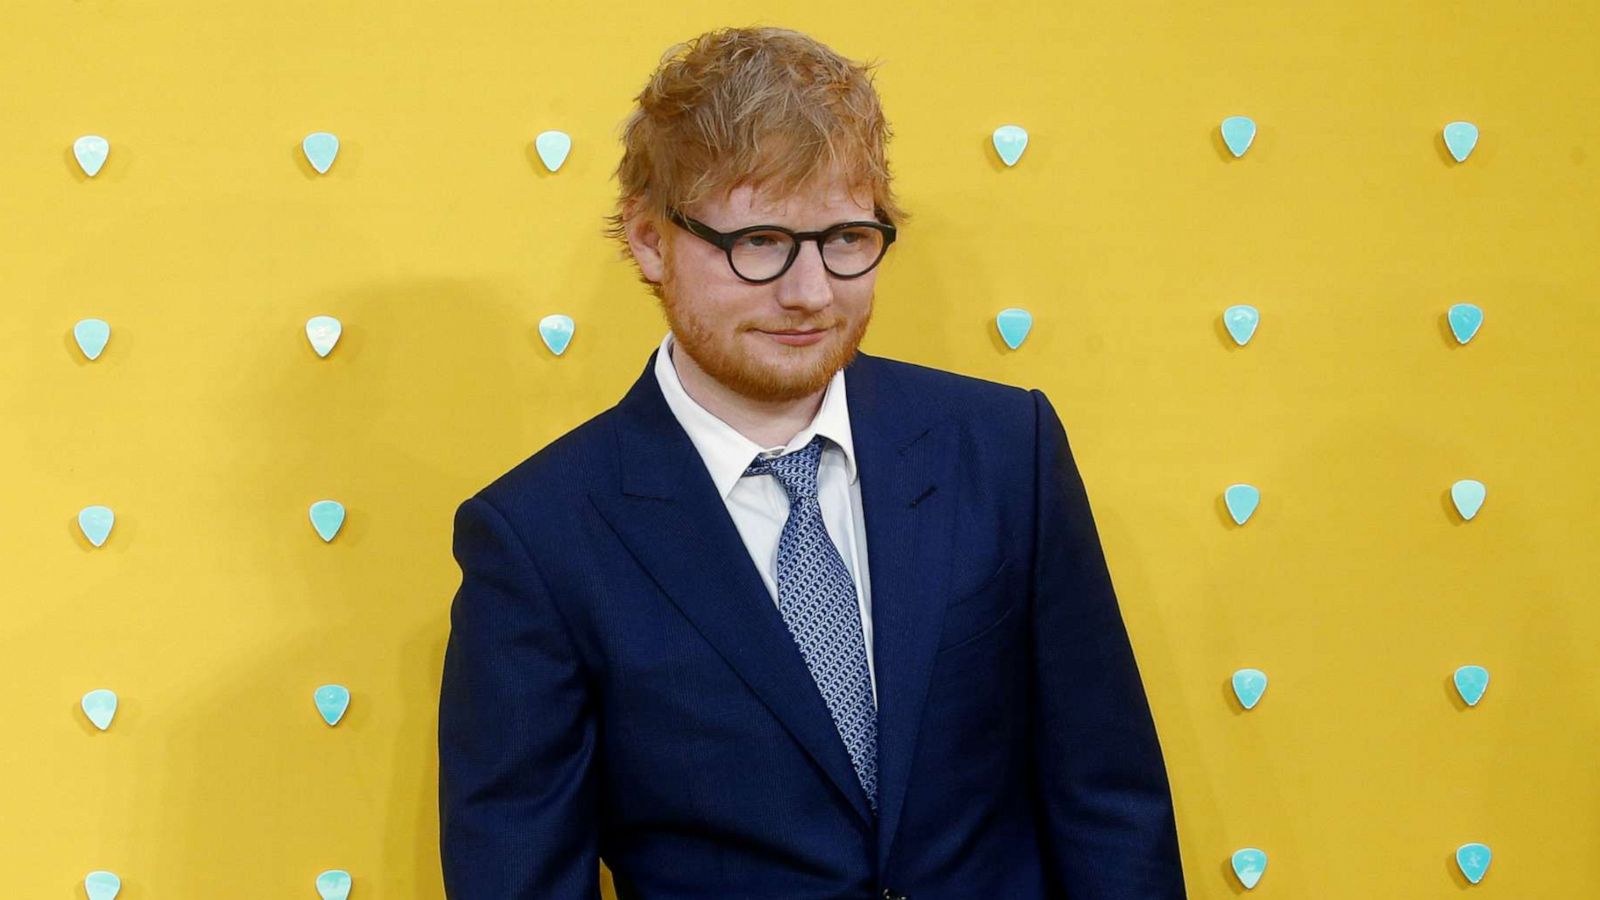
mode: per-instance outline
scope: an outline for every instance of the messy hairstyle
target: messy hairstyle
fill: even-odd
[[[668,210],[747,184],[785,198],[794,196],[832,168],[845,173],[852,191],[870,190],[873,203],[888,223],[901,225],[909,216],[893,196],[884,146],[892,136],[870,78],[874,63],[856,64],[806,34],[776,27],[722,28],[670,47],[636,100],[637,105],[620,126],[623,155],[615,173],[620,193],[603,234],[623,244],[622,255],[631,259],[626,236],[627,221],[638,214],[663,224]],[[660,288],[640,274],[659,298]]]

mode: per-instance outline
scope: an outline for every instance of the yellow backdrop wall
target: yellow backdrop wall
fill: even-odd
[[[1465,886],[1453,850],[1479,840],[1495,851],[1481,897],[1600,896],[1600,696],[1595,567],[1600,205],[1600,6],[1587,2],[1404,3],[801,3],[759,20],[744,3],[235,3],[12,0],[0,36],[0,456],[5,605],[0,628],[0,894],[75,897],[91,869],[122,876],[121,898],[309,897],[322,869],[350,870],[358,897],[438,898],[435,714],[455,569],[449,551],[453,507],[488,480],[620,398],[665,330],[654,302],[599,234],[615,188],[616,127],[665,46],[715,26],[760,23],[802,28],[854,58],[877,58],[900,192],[915,217],[882,271],[867,351],[1045,390],[1067,420],[1170,766],[1191,897],[1240,895],[1228,858],[1239,847],[1263,848],[1271,861],[1255,896],[1288,898],[1449,897]],[[1465,164],[1448,158],[1438,130],[1456,118],[1477,122],[1483,139]],[[333,729],[315,715],[311,690],[330,681],[352,689],[349,714]],[[998,340],[993,315],[1011,305],[1034,312],[1034,333],[1014,352]],[[308,167],[299,140],[317,129],[337,133],[343,149],[326,176]],[[317,539],[306,508],[322,497],[343,501],[350,517],[333,543]],[[1014,169],[998,162],[988,135],[1005,122],[1027,127],[1031,144]],[[112,324],[110,345],[91,363],[74,346],[72,323],[93,315]],[[122,698],[114,725],[99,732],[77,707],[84,692],[103,686]],[[302,329],[318,313],[341,318],[345,336],[326,360],[313,353]],[[1272,677],[1261,706],[1242,712],[1227,679],[1245,665]],[[551,312],[572,315],[577,336],[561,358],[540,344],[536,323]],[[115,530],[99,549],[78,533],[77,510],[94,503],[116,510]],[[1219,497],[1233,481],[1262,488],[1257,516],[1235,527]],[[1458,347],[1442,314],[1460,300],[1484,307],[1482,333]],[[1455,515],[1447,489],[1462,477],[1484,481],[1489,499],[1472,522]],[[108,137],[110,160],[92,180],[79,171],[70,147],[84,133]],[[1262,310],[1256,338],[1235,348],[1219,318],[1235,302]],[[547,128],[573,135],[567,165],[548,174],[530,145]],[[1260,123],[1254,147],[1235,161],[1216,129],[1232,113]],[[1478,707],[1456,700],[1450,673],[1470,662],[1493,674]]]

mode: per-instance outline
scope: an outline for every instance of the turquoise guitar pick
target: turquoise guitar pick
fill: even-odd
[[[89,900],[114,900],[120,891],[121,885],[120,878],[112,872],[101,870],[97,870],[89,873],[86,877],[84,883]]]
[[[1455,482],[1451,488],[1451,497],[1456,508],[1462,517],[1467,520],[1473,519],[1480,509],[1486,497],[1486,488],[1484,484],[1475,480],[1468,479]]]
[[[1248,305],[1235,305],[1227,308],[1224,312],[1223,317],[1224,323],[1229,333],[1237,345],[1242,346],[1248,343],[1255,332],[1259,322],[1259,312],[1255,307]]]
[[[339,140],[334,134],[320,131],[308,134],[302,141],[302,149],[309,162],[318,173],[325,174],[334,162],[339,149]]]
[[[316,888],[322,900],[347,900],[350,893],[352,881],[350,874],[344,870],[327,870],[318,875],[316,882]]]
[[[1481,843],[1474,842],[1461,845],[1456,852],[1456,861],[1463,874],[1471,883],[1476,884],[1482,880],[1491,861],[1492,853],[1489,847]]]
[[[1235,158],[1239,158],[1250,148],[1257,131],[1256,123],[1250,117],[1237,115],[1225,118],[1221,124],[1221,133],[1226,146]]]
[[[1267,675],[1260,670],[1252,668],[1241,668],[1233,673],[1232,680],[1232,686],[1235,694],[1241,704],[1246,710],[1253,709],[1260,699],[1267,685]]]
[[[1448,150],[1457,162],[1463,162],[1471,154],[1479,138],[1479,130],[1473,123],[1462,121],[1448,123],[1443,129],[1443,138]]]
[[[108,729],[114,717],[118,704],[118,696],[110,689],[96,689],[88,692],[81,697],[81,706],[85,714],[99,730],[104,731]]]
[[[554,314],[543,317],[539,324],[539,333],[545,345],[555,354],[559,356],[565,352],[572,338],[575,328],[574,320],[569,316],[562,314]]]
[[[109,142],[103,137],[96,135],[85,135],[76,139],[73,144],[73,153],[81,169],[90,177],[97,175],[107,159],[109,151]]]
[[[315,689],[313,697],[315,705],[325,722],[331,727],[339,722],[349,705],[350,694],[347,688],[338,684],[327,684]]]
[[[1470,303],[1458,303],[1451,306],[1447,313],[1447,318],[1453,334],[1458,343],[1464,345],[1474,337],[1483,323],[1484,315],[1482,308]]]
[[[1232,868],[1242,885],[1247,889],[1253,889],[1260,880],[1266,867],[1267,859],[1265,852],[1255,848],[1244,848],[1233,852],[1231,859]]]
[[[1029,136],[1027,131],[1019,125],[1002,125],[994,130],[992,137],[993,144],[1003,163],[1008,167],[1015,166],[1027,145]]]
[[[1002,339],[1011,350],[1017,349],[1029,334],[1033,323],[1033,316],[1028,310],[1017,308],[1007,308],[998,313],[995,320],[996,325]]]
[[[1245,524],[1259,505],[1260,493],[1257,488],[1249,484],[1240,483],[1228,486],[1225,490],[1224,495],[1225,504],[1233,520],[1239,525]]]
[[[73,330],[74,338],[78,346],[87,358],[92,361],[98,358],[107,344],[110,334],[110,327],[108,323],[98,318],[85,318],[75,324]]]
[[[1464,701],[1470,706],[1475,706],[1484,695],[1489,681],[1489,673],[1484,667],[1477,665],[1464,665],[1455,670],[1453,678],[1456,689]]]
[[[345,519],[345,509],[340,502],[332,500],[319,500],[311,505],[309,513],[312,524],[321,538],[326,542],[331,542],[339,531]]]
[[[569,135],[561,131],[549,130],[536,135],[535,144],[536,151],[541,161],[552,174],[560,168],[570,153],[572,141]]]
[[[115,516],[110,508],[98,504],[81,508],[78,517],[78,522],[83,535],[96,547],[101,547],[106,540],[114,524]]]
[[[336,318],[324,315],[319,315],[308,319],[305,328],[308,339],[312,347],[319,357],[327,357],[338,341],[342,333],[342,323]]]

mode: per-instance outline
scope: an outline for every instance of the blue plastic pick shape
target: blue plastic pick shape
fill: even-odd
[[[1223,317],[1226,328],[1237,345],[1243,346],[1249,342],[1256,330],[1260,318],[1258,310],[1250,305],[1235,305],[1227,308],[1224,313]]]
[[[555,354],[559,356],[565,352],[572,338],[575,328],[574,320],[569,316],[562,314],[552,314],[542,318],[539,324],[539,333],[545,345]]]
[[[1250,117],[1237,115],[1225,118],[1221,124],[1221,133],[1226,145],[1235,158],[1241,157],[1250,147],[1256,134],[1257,128],[1256,124]]]
[[[1229,485],[1225,490],[1224,495],[1225,503],[1231,516],[1237,524],[1242,525],[1250,518],[1258,506],[1261,494],[1257,488],[1249,484],[1241,484]]]
[[[1475,842],[1461,845],[1456,852],[1456,861],[1463,874],[1471,883],[1476,884],[1482,880],[1491,861],[1492,853],[1487,845]]]
[[[1033,323],[1033,316],[1028,310],[1017,308],[1008,308],[999,312],[996,317],[996,325],[1001,337],[1008,347],[1013,350],[1017,349],[1029,334]]]
[[[311,504],[309,512],[311,521],[317,532],[325,542],[331,542],[339,531],[345,519],[345,509],[341,503],[333,500],[320,500]]]
[[[1456,689],[1464,701],[1470,706],[1475,706],[1483,696],[1488,685],[1489,673],[1484,667],[1477,665],[1464,665],[1455,670],[1453,678]]]
[[[1453,503],[1462,517],[1467,520],[1473,519],[1480,509],[1486,497],[1486,488],[1484,484],[1475,480],[1468,479],[1455,482],[1451,488],[1451,495]]]
[[[992,136],[992,142],[1003,163],[1008,167],[1015,166],[1027,145],[1029,136],[1027,131],[1020,126],[1007,124],[996,128]]]
[[[1479,130],[1473,123],[1461,121],[1448,123],[1443,129],[1443,138],[1448,149],[1452,156],[1458,163],[1465,161],[1474,149],[1479,137]]]
[[[1464,345],[1474,337],[1483,323],[1484,315],[1482,308],[1470,303],[1456,303],[1449,308],[1447,316],[1450,327],[1458,343]]]
[[[103,137],[96,135],[85,135],[76,139],[73,144],[73,153],[79,165],[86,175],[93,177],[101,170],[108,156],[110,143]]]
[[[550,172],[556,172],[568,157],[572,144],[571,137],[564,132],[556,130],[543,131],[535,137],[535,145],[536,151],[541,161]]]
[[[326,173],[336,158],[339,147],[339,140],[334,134],[320,131],[308,134],[302,141],[302,148],[309,162],[318,173]]]
[[[342,333],[342,323],[336,318],[324,315],[319,315],[308,319],[305,327],[307,336],[312,347],[319,357],[327,357],[338,341]]]
[[[92,361],[98,358],[109,340],[110,328],[109,323],[97,318],[86,318],[79,321],[74,325],[73,332],[76,343],[87,358]]]
[[[1231,859],[1232,867],[1241,884],[1247,889],[1253,889],[1260,880],[1267,865],[1267,858],[1264,852],[1255,848],[1244,848],[1234,852]]]
[[[81,705],[85,714],[98,729],[104,731],[109,727],[115,714],[118,703],[117,695],[109,689],[96,689],[88,692],[81,697]]]
[[[100,505],[91,505],[81,509],[78,518],[80,529],[87,539],[96,547],[103,546],[114,524],[115,515],[110,508]]]
[[[85,879],[85,889],[89,900],[114,900],[120,891],[121,883],[119,877],[112,872],[101,870],[89,872]]]
[[[350,874],[340,868],[333,868],[317,876],[317,894],[322,896],[322,900],[347,900],[350,896]]]
[[[1267,675],[1260,670],[1251,668],[1241,668],[1233,673],[1232,680],[1232,685],[1235,695],[1246,710],[1253,709],[1260,699],[1267,685]]]
[[[350,694],[347,688],[338,684],[329,684],[315,688],[313,700],[324,721],[330,726],[337,725],[348,707]]]
[[[316,888],[322,900],[347,900],[350,893],[352,880],[350,874],[344,870],[328,870],[319,874],[316,880]]]

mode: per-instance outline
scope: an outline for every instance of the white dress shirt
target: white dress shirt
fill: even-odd
[[[872,624],[863,509],[851,435],[843,370],[836,372],[825,391],[821,406],[810,423],[785,446],[761,447],[701,406],[684,390],[672,359],[673,337],[669,329],[661,344],[653,370],[666,401],[700,454],[776,606],[778,599],[776,578],[778,542],[789,511],[788,495],[777,478],[769,475],[741,477],[758,455],[774,456],[802,449],[818,434],[825,437],[818,473],[818,499],[826,528],[855,582],[873,696],[876,703],[877,687],[873,657]]]

